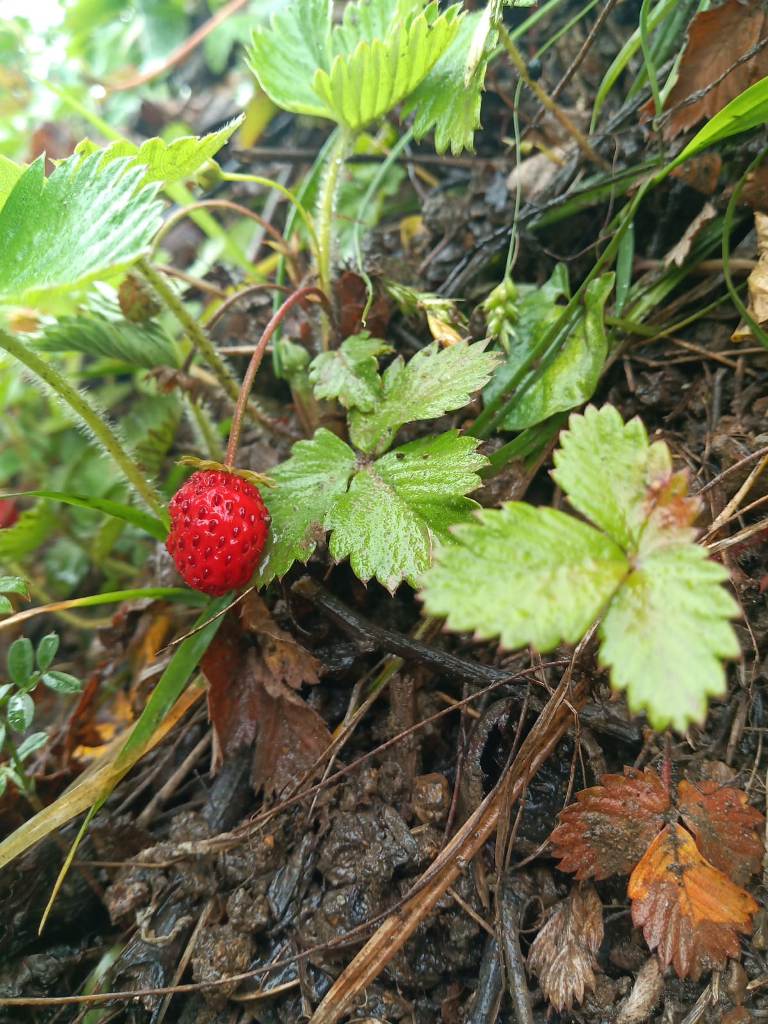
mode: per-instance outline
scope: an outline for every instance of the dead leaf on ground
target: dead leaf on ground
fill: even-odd
[[[671,171],[671,176],[703,195],[710,196],[715,192],[722,167],[722,159],[716,151],[712,150],[691,158]]]
[[[576,802],[560,813],[560,823],[549,838],[555,855],[560,860],[559,869],[573,873],[577,879],[595,878],[599,880],[615,874],[628,874],[644,854],[649,844],[663,826],[665,813],[670,806],[670,797],[657,773],[648,768],[643,772],[626,766],[623,775],[604,775],[600,785],[576,793]]]
[[[679,825],[667,825],[654,840],[630,877],[628,894],[632,902],[632,918],[635,925],[641,928],[649,948],[656,951],[663,966],[672,964],[679,978],[691,977],[696,981],[704,969],[724,966],[727,957],[738,957],[740,952],[738,933],[750,933],[752,918],[758,907],[752,897],[704,859],[691,835]]]
[[[601,901],[593,885],[586,885],[575,889],[567,899],[559,903],[532,943],[527,961],[529,969],[538,976],[542,991],[556,1011],[571,1010],[575,1002],[582,1003],[586,991],[594,990],[596,957],[603,939],[604,929]]]
[[[759,0],[727,0],[723,5],[697,14],[691,22],[675,85],[667,97],[665,108],[671,112],[663,128],[663,138],[670,140],[706,119],[710,119],[745,89],[768,74],[768,46],[764,46],[748,58],[742,59],[766,37],[766,14]],[[641,118],[646,121],[655,115],[654,103],[650,101],[641,110]]]
[[[663,261],[665,266],[682,266],[689,255],[692,246],[702,229],[707,224],[717,215],[717,211],[712,202],[706,202],[698,214],[689,224],[676,244],[666,254]]]
[[[747,280],[748,296],[747,308],[750,315],[761,327],[768,324],[768,214],[755,212],[755,226],[757,239],[758,263],[751,271]],[[742,321],[733,332],[731,337],[734,342],[750,341],[754,340],[752,330],[746,322]]]
[[[319,681],[320,664],[316,658],[294,640],[292,636],[277,625],[262,598],[254,590],[242,601],[241,620],[245,629],[259,636],[261,654],[266,668],[274,679],[294,689],[298,689],[303,685],[316,685]]]
[[[748,804],[746,793],[733,787],[722,786],[712,781],[703,781],[694,785],[684,780],[679,785],[679,808],[684,823],[693,834],[699,849],[705,858],[738,885],[744,885],[752,874],[757,873],[762,863],[764,818],[758,810]]]
[[[620,1008],[616,1020],[616,1024],[642,1024],[652,1018],[653,1012],[660,1001],[664,990],[663,975],[657,956],[651,956],[643,965],[637,974],[633,988]]]

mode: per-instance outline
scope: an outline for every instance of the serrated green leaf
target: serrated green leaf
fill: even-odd
[[[436,541],[450,541],[449,527],[467,520],[477,504],[464,496],[480,484],[477,473],[488,461],[475,451],[479,442],[475,438],[459,436],[456,430],[412,442],[388,453],[374,463],[363,467],[354,476],[348,491],[336,500],[325,519],[325,526],[332,531],[329,546],[331,554],[338,562],[348,557],[354,573],[365,582],[374,577],[392,593],[404,579],[414,586],[431,563]]]
[[[708,559],[705,550],[692,543],[661,549],[643,559],[641,565],[628,577],[613,601],[600,628],[600,664],[609,668],[613,687],[625,691],[631,711],[645,711],[653,728],[662,729],[671,726],[682,732],[692,723],[704,721],[708,697],[725,693],[725,674],[721,659],[739,656],[739,643],[729,620],[738,615],[738,606],[722,585],[728,574],[723,567]]]
[[[608,351],[604,320],[604,305],[613,287],[614,273],[607,273],[592,281],[586,290],[584,311],[558,353],[541,375],[520,397],[501,424],[502,429],[519,431],[541,422],[555,414],[579,406],[592,397],[600,377]],[[513,344],[505,368],[507,375],[513,366],[516,370],[539,337],[529,336],[521,347]]]
[[[382,384],[378,372],[378,357],[392,351],[392,347],[380,339],[374,338],[366,331],[346,339],[338,349],[318,355],[312,362],[309,373],[315,396],[319,399],[338,399],[346,409],[355,408],[365,411],[371,411],[381,396]]]
[[[176,394],[144,396],[133,404],[129,414],[122,418],[121,425],[137,459],[150,477],[158,473],[167,454],[175,441],[183,413],[183,407]]]
[[[486,383],[498,361],[497,354],[486,352],[482,342],[471,345],[461,342],[441,351],[435,343],[422,349],[406,364],[399,358],[392,362],[383,375],[383,395],[371,413],[352,410],[349,421],[351,441],[364,452],[379,453],[387,448],[402,425],[412,421],[436,418],[448,411],[460,408],[467,404],[473,393]]]
[[[27,581],[20,577],[16,576],[0,576],[0,594],[15,593],[27,598],[29,597],[29,589]]]
[[[5,155],[0,154],[0,210],[1,210],[17,181],[24,171],[25,166],[16,163]]]
[[[501,644],[511,649],[531,644],[541,651],[549,651],[562,642],[577,643],[602,611],[629,570],[628,560],[616,543],[593,528],[557,510],[513,502],[497,510],[483,510],[473,523],[454,529],[455,544],[439,550],[435,567],[426,576],[422,596],[429,614],[447,617],[448,628],[472,632],[480,638],[500,637]]]
[[[319,66],[311,85],[337,122],[357,131],[389,112],[418,86],[450,45],[459,28],[460,12],[458,5],[448,8],[443,14],[438,14],[437,2],[432,2],[419,13],[395,23],[385,36],[361,41],[350,54],[336,54],[329,70]]]
[[[341,23],[334,27],[331,36],[331,51],[333,55],[352,53],[360,42],[384,38],[396,23],[423,9],[423,0],[358,0],[345,6]]]
[[[25,685],[34,671],[34,650],[31,640],[25,637],[19,637],[11,644],[7,656],[7,668],[10,679],[18,686]]]
[[[47,687],[56,692],[66,694],[79,693],[82,689],[82,684],[80,680],[70,674],[56,670],[52,670],[43,674],[42,681]]]
[[[31,509],[23,511],[13,525],[0,530],[0,566],[6,560],[17,560],[33,552],[50,537],[57,525],[53,511],[44,503],[40,502]]]
[[[32,733],[19,744],[17,751],[18,757],[22,762],[47,743],[48,739],[48,735],[45,731]]]
[[[77,495],[66,492],[35,490],[37,491],[17,492],[9,497],[29,496],[58,501],[76,507],[84,508],[104,513],[140,528],[159,541],[163,542],[167,539],[168,527],[161,520],[140,509],[107,499]]]
[[[155,198],[155,186],[139,188],[142,172],[140,168],[126,169],[126,160],[117,160],[102,168],[99,154],[84,159],[74,155],[59,164],[49,178],[44,177],[44,158],[37,159],[20,177],[0,213],[0,302],[50,307],[65,294],[81,289],[88,283],[129,265],[142,255],[160,223],[161,205]]]
[[[61,317],[56,323],[46,327],[41,337],[34,340],[35,348],[50,352],[65,352],[76,351],[96,356],[119,359],[130,365],[150,369],[160,366],[177,367],[180,361],[174,341],[158,323],[135,324],[127,320],[117,321],[93,314]]]
[[[126,167],[143,167],[143,175],[140,180],[144,184],[155,182],[168,184],[189,179],[226,144],[242,122],[243,114],[217,131],[200,137],[192,136],[182,136],[168,143],[159,138],[151,138],[138,145],[127,140],[117,141],[104,148],[96,146],[90,139],[83,140],[75,149],[75,154],[89,156],[96,153],[101,154],[101,167],[119,159],[127,159]]]
[[[570,416],[568,430],[561,433],[559,449],[555,452],[553,478],[565,492],[571,505],[605,531],[628,552],[636,549],[649,512],[648,499],[653,485],[669,477],[672,471],[671,458],[667,447],[663,442],[649,443],[645,427],[637,417],[625,424],[617,409],[609,404],[598,409],[590,405],[583,414]]]
[[[293,0],[273,16],[269,26],[260,26],[254,30],[251,46],[248,52],[248,64],[266,94],[281,108],[297,113],[333,119],[333,112],[318,96],[312,87],[316,70],[330,68],[331,0]]]
[[[44,636],[40,641],[37,647],[36,658],[38,668],[42,671],[47,670],[53,662],[59,647],[60,639],[57,633],[51,633]]]
[[[323,524],[329,508],[346,489],[356,464],[355,454],[349,446],[328,430],[320,428],[311,440],[296,442],[289,459],[269,472],[275,486],[265,490],[263,496],[272,518],[269,537],[260,569],[259,579],[262,584],[283,576],[295,561],[307,562],[325,533]]]
[[[6,715],[9,726],[16,732],[20,733],[26,731],[34,720],[35,706],[30,694],[23,692],[19,692],[12,695],[7,703]]]
[[[472,40],[480,22],[481,15],[473,12],[462,19],[458,32],[449,47],[404,104],[404,115],[415,113],[413,126],[414,136],[418,140],[432,130],[435,134],[435,149],[441,154],[449,148],[454,155],[474,148],[474,131],[481,127],[480,118],[481,101],[487,61],[485,55],[479,59],[468,81],[465,76]]]

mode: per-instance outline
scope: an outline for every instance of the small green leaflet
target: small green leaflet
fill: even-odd
[[[356,408],[366,412],[372,411],[380,397],[382,386],[378,371],[377,357],[392,352],[392,347],[381,339],[372,338],[368,331],[346,338],[338,349],[317,355],[310,366],[309,376],[316,397],[320,399],[338,399],[346,409]]]
[[[289,459],[269,472],[276,487],[264,489],[263,495],[272,519],[269,537],[260,569],[259,580],[261,584],[283,576],[295,561],[306,562],[325,535],[324,521],[327,511],[335,499],[345,492],[356,464],[356,457],[352,449],[334,434],[321,427],[311,440],[296,442]]]
[[[159,138],[151,138],[138,145],[127,140],[116,141],[103,149],[88,139],[81,141],[75,149],[76,154],[88,156],[97,153],[101,154],[101,168],[120,158],[128,158],[127,166],[134,168],[140,166],[143,170],[142,184],[157,182],[164,185],[189,179],[227,143],[244,119],[243,114],[217,131],[201,137],[191,136],[179,137],[168,143]]]
[[[653,727],[682,729],[704,717],[707,697],[725,693],[723,658],[738,657],[739,645],[729,619],[738,616],[738,607],[723,586],[728,573],[693,542],[691,524],[699,502],[687,496],[687,477],[672,470],[670,453],[663,442],[650,443],[639,419],[625,424],[617,410],[607,406],[572,416],[556,456],[553,475],[572,505],[600,529],[555,510],[514,503],[480,513],[477,520],[454,531],[456,543],[439,550],[435,565],[425,573],[423,596],[428,613],[447,616],[447,627],[487,638],[498,636],[507,647],[533,645],[546,652],[562,642],[576,643],[601,615],[599,662],[609,669],[613,687],[626,691],[630,711],[645,711]]]
[[[122,360],[130,365],[151,369],[161,366],[178,367],[179,358],[174,341],[159,324],[151,322],[139,325],[124,319],[116,320],[93,314],[60,317],[57,322],[46,327],[41,337],[34,340],[35,347],[44,351],[55,352],[75,351]]]
[[[348,491],[337,499],[326,516],[325,525],[331,530],[330,553],[338,561],[348,557],[353,571],[364,583],[374,577],[393,594],[404,578],[414,586],[431,563],[435,542],[449,540],[448,528],[468,519],[478,505],[464,496],[480,485],[479,471],[488,461],[476,452],[478,441],[451,431],[438,436],[421,439],[391,451],[372,464],[364,466],[353,478]]]
[[[480,638],[498,637],[507,649],[531,644],[544,653],[562,642],[576,643],[598,617],[629,568],[625,553],[608,537],[560,511],[513,502],[497,510],[483,510],[475,521],[454,531],[455,546],[441,550],[435,567],[428,573],[422,596],[430,614],[447,616],[447,627],[459,631],[472,631]]]
[[[141,256],[159,226],[162,207],[155,197],[156,186],[140,187],[142,168],[127,168],[126,160],[117,160],[102,168],[100,155],[96,154],[85,159],[73,156],[59,164],[48,179],[44,174],[44,158],[39,158],[20,176],[0,213],[0,237],[4,240],[0,257],[0,304],[29,304],[48,309],[64,296],[129,265]]]
[[[349,419],[351,441],[363,452],[379,454],[390,445],[398,429],[407,422],[435,418],[466,405],[473,393],[487,383],[499,358],[496,354],[485,352],[485,342],[468,345],[465,341],[441,350],[435,342],[421,350],[406,364],[400,357],[393,361],[383,374],[383,395],[369,414],[353,409]]]

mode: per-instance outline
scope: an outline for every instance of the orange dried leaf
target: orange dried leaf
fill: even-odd
[[[657,953],[663,966],[672,964],[678,976],[697,979],[704,969],[723,966],[728,957],[738,958],[740,950],[738,932],[750,933],[752,916],[758,908],[752,897],[704,859],[691,835],[679,825],[667,825],[654,840],[630,877],[628,894],[632,901],[632,917],[634,924],[642,929],[648,946]]]
[[[763,834],[765,826],[764,816],[755,808],[748,805],[746,793],[733,787],[722,786],[711,779],[692,784],[683,780],[679,786],[679,809],[683,820],[695,837],[698,848],[707,860],[737,884],[742,885],[761,868],[764,849]]]
[[[648,768],[643,772],[625,766],[623,775],[604,775],[600,785],[576,793],[576,803],[564,808],[559,817],[560,823],[549,838],[561,870],[574,873],[577,879],[595,878],[599,880],[615,874],[628,874],[644,854],[649,844],[664,824],[664,815],[670,806],[669,794],[657,774]]]
[[[558,1012],[572,1009],[574,1002],[581,1002],[586,991],[591,991],[595,985],[596,956],[603,939],[604,929],[601,902],[593,886],[588,885],[574,891],[567,899],[559,903],[532,943],[527,961],[529,969],[538,976],[542,991],[548,1000]]]

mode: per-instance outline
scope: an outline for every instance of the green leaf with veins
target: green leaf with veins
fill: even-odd
[[[92,355],[122,360],[130,365],[151,369],[160,366],[178,367],[179,358],[174,341],[160,325],[152,322],[140,324],[133,323],[127,320],[113,320],[96,314],[59,317],[57,322],[46,327],[41,337],[32,340],[36,348],[51,352],[64,352],[77,351]]]
[[[248,65],[267,94],[280,108],[297,113],[333,119],[333,112],[312,88],[316,70],[330,68],[331,0],[293,0],[273,15],[269,26],[255,28],[248,54]]]
[[[46,502],[38,502],[34,507],[23,511],[13,525],[0,530],[0,567],[4,561],[15,561],[33,552],[47,540],[59,524],[52,507]]]
[[[449,8],[441,14],[435,1],[422,9],[392,23],[384,36],[362,41],[349,53],[337,53],[329,70],[318,68],[313,79],[313,89],[332,113],[333,119],[355,132],[388,113],[418,86],[450,45],[458,31],[461,15],[458,5]]]
[[[476,452],[478,441],[451,431],[435,437],[428,437],[402,446],[360,469],[353,478],[348,491],[337,498],[325,518],[325,525],[331,532],[329,550],[337,562],[348,557],[354,573],[365,582],[374,577],[392,593],[404,579],[414,586],[431,563],[436,541],[450,542],[449,528],[467,520],[477,504],[464,496],[480,484],[478,472],[488,461]]]
[[[6,156],[0,153],[0,208],[1,210],[21,174],[25,171],[25,165],[18,164]]]
[[[392,347],[380,339],[374,338],[366,331],[346,339],[338,349],[320,354],[311,362],[309,375],[317,399],[338,399],[346,409],[356,408],[369,413],[381,396],[382,383],[378,373],[378,362],[377,357],[392,352]]]
[[[401,357],[393,361],[383,374],[383,395],[370,413],[353,410],[349,418],[351,441],[364,452],[379,454],[389,446],[400,427],[409,422],[435,418],[467,404],[473,394],[487,382],[498,360],[497,354],[485,352],[485,343],[468,344],[461,342],[441,351],[435,343],[421,350],[406,364]]]
[[[434,568],[427,574],[422,595],[428,613],[447,617],[447,626],[454,630],[471,631],[480,638],[499,637],[504,647],[515,648],[530,644],[542,651],[549,651],[562,642],[576,643],[598,617],[629,570],[629,562],[620,547],[604,534],[560,511],[512,501],[498,510],[482,510],[475,521],[454,531],[455,544],[440,550]]]
[[[106,147],[100,147],[87,138],[81,141],[74,150],[76,154],[88,156],[97,153],[101,154],[101,167],[117,159],[128,158],[127,166],[134,167],[141,165],[143,169],[142,183],[160,182],[164,185],[189,179],[227,143],[244,119],[243,114],[217,131],[201,137],[191,136],[182,136],[168,143],[157,137],[149,139],[138,145],[128,140],[117,141]]]
[[[352,53],[359,43],[384,38],[391,30],[393,25],[413,13],[417,13],[423,6],[422,0],[359,0],[345,6],[341,23],[334,27],[331,37],[331,51],[333,55]]]
[[[269,537],[259,572],[259,583],[264,584],[285,574],[295,561],[307,562],[325,533],[324,522],[327,512],[338,497],[345,492],[356,464],[356,456],[350,447],[330,431],[320,428],[312,439],[296,443],[288,460],[269,472],[276,486],[264,490],[263,497],[272,518]]]
[[[465,73],[473,37],[479,23],[480,13],[471,13],[462,19],[458,32],[449,47],[404,104],[404,115],[415,113],[413,128],[417,141],[433,129],[435,134],[434,144],[438,153],[444,153],[449,147],[454,155],[474,148],[474,131],[480,127],[480,108],[488,56],[479,59],[469,79],[465,83]]]
[[[34,719],[35,707],[32,697],[27,692],[17,692],[12,695],[7,703],[6,714],[7,721],[13,731],[21,733],[27,730]]]
[[[581,405],[594,395],[608,352],[608,346],[604,322],[604,305],[613,287],[614,273],[608,273],[601,276],[589,284],[585,297],[585,308],[559,351],[537,380],[523,392],[501,424],[502,429],[518,431],[537,424],[555,414]],[[531,334],[525,339],[522,345],[513,344],[504,368],[507,379],[515,372],[540,335]],[[551,311],[558,311],[560,307],[554,306]]]
[[[553,479],[565,492],[571,505],[612,537],[629,552],[636,550],[649,512],[648,502],[654,488],[668,480],[672,473],[671,455],[663,441],[650,444],[643,423],[636,417],[625,424],[617,409],[609,404],[599,409],[589,405],[582,415],[573,415],[569,421],[569,429],[560,435],[560,448],[554,453]]]
[[[626,692],[629,706],[634,712],[645,710],[652,726],[659,731],[670,726],[683,732],[691,722],[704,722],[708,697],[724,695],[727,685],[721,659],[739,657],[739,642],[729,620],[740,614],[737,604],[721,585],[729,576],[724,567],[708,559],[704,549],[692,543],[663,548],[642,559],[638,568],[630,574],[614,599],[600,627],[600,664],[609,668],[613,687]]]
[[[96,154],[85,159],[73,156],[59,164],[48,179],[44,174],[44,158],[38,158],[20,177],[0,213],[0,303],[33,304],[38,308],[49,308],[63,296],[129,265],[140,257],[159,226],[162,207],[155,197],[156,186],[139,187],[142,176],[142,168],[126,169],[126,160],[117,160],[102,168],[100,155]]]

